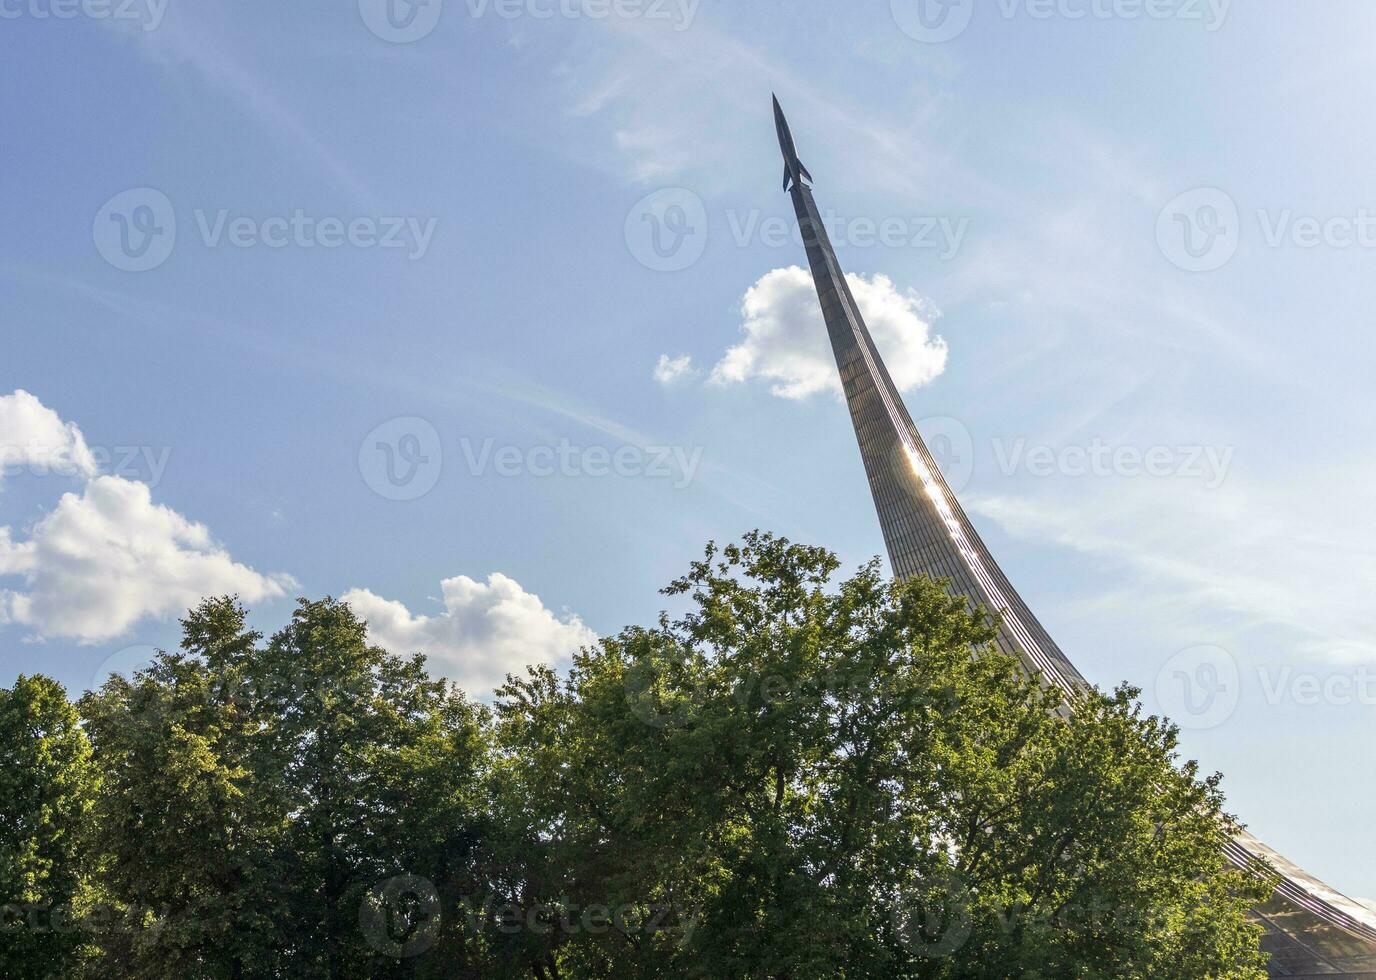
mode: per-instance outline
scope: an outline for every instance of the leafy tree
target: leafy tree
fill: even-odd
[[[279,976],[343,978],[426,975],[446,951],[451,975],[463,976],[463,960],[480,958],[481,948],[463,945],[460,920],[435,918],[438,888],[458,889],[479,833],[484,714],[443,682],[428,678],[421,657],[399,658],[366,643],[366,627],[343,603],[302,601],[290,624],[267,642],[245,626],[245,611],[230,599],[207,600],[185,619],[182,650],[163,654],[131,680],[116,676],[82,705],[107,776],[95,824],[103,854],[102,885],[141,926],[106,944],[102,968],[118,976],[241,977]]]
[[[81,707],[105,775],[94,822],[103,891],[121,908],[121,919],[128,927],[109,936],[101,967],[113,976],[261,976],[280,966],[289,926],[274,911],[283,899],[285,815],[265,797],[251,768],[254,741],[262,731],[244,674],[261,636],[245,628],[245,610],[228,599],[207,601],[187,615],[181,651],[160,654],[151,666],[129,678],[117,675],[82,700]]]
[[[84,949],[89,905],[82,840],[98,779],[89,742],[80,727],[78,717],[60,684],[44,676],[19,676],[11,689],[0,689],[0,975],[18,980],[72,975]]]
[[[1086,694],[1066,718],[1054,693],[1029,682],[1015,661],[992,648],[993,625],[931,580],[885,581],[875,563],[833,586],[838,564],[832,553],[756,533],[707,556],[665,591],[689,604],[679,619],[625,631],[578,656],[566,682],[544,669],[510,681],[498,694],[500,840],[512,851],[505,900],[519,907],[509,942],[536,977],[573,976],[1254,978],[1264,976],[1257,931],[1244,914],[1266,886],[1228,867],[1222,847],[1227,818],[1217,776],[1204,778],[1177,758],[1175,728],[1140,712],[1133,689]],[[600,914],[569,928],[538,930],[531,924],[593,909]]]
[[[73,709],[53,681],[21,678],[0,702],[0,884],[11,902],[84,914],[78,930],[7,929],[0,955],[4,976],[248,978],[643,978],[668,976],[806,978],[1260,978],[1265,972],[1247,907],[1265,896],[1268,882],[1228,867],[1221,781],[1178,759],[1175,728],[1140,711],[1135,690],[1084,693],[1071,710],[993,647],[994,624],[931,580],[885,581],[875,562],[842,580],[834,554],[758,533],[706,555],[665,591],[680,613],[608,638],[577,655],[566,677],[544,667],[507,679],[491,712],[427,674],[422,656],[396,657],[368,643],[367,627],[341,602],[302,600],[288,625],[265,640],[232,598],[206,600],[185,618],[181,646],[130,678],[114,677]]]
[[[451,977],[480,966],[479,950],[457,933],[463,921],[451,914],[438,951],[445,895],[474,890],[472,875],[482,824],[482,775],[485,764],[484,714],[444,682],[429,679],[421,655],[404,660],[366,643],[366,626],[345,604],[302,601],[292,620],[254,659],[254,671],[262,686],[258,712],[264,726],[254,767],[269,784],[279,812],[290,815],[286,841],[293,887],[287,912],[292,924],[296,976],[383,977],[386,965],[408,974],[421,971],[416,957],[425,952],[429,968]],[[415,921],[425,932],[417,936],[386,918],[405,909],[373,909],[369,897],[420,904]],[[438,931],[426,915],[441,913]]]

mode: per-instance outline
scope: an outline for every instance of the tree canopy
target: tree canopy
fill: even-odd
[[[81,925],[88,912],[83,884],[83,844],[98,778],[90,744],[80,726],[78,715],[60,685],[47,678],[19,676],[10,689],[0,689],[0,906],[0,975],[18,980],[69,975],[76,967],[82,950]]]
[[[1222,848],[1230,828],[1219,781],[1179,758],[1174,727],[1141,711],[1134,689],[1086,693],[1071,712],[993,646],[994,622],[931,580],[888,581],[874,562],[843,578],[834,554],[756,532],[706,554],[663,591],[676,613],[602,639],[561,672],[538,667],[510,677],[484,706],[427,674],[423,656],[400,657],[369,644],[366,625],[339,601],[301,601],[289,625],[265,640],[233,598],[206,600],[184,619],[182,644],[130,678],[116,676],[72,706],[53,681],[22,678],[0,696],[1,882],[9,901],[0,958],[7,976],[261,977],[802,978],[1260,978],[1266,973],[1248,908],[1268,893],[1266,877],[1231,869]],[[19,905],[97,911],[64,930],[39,931],[8,911]]]

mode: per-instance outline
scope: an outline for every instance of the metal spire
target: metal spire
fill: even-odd
[[[785,163],[784,186],[792,198],[893,571],[898,576],[925,575],[947,581],[952,592],[1000,615],[997,647],[1020,658],[1029,671],[1065,693],[1068,710],[1087,683],[1017,593],[971,524],[914,424],[876,348],[840,266],[808,184],[813,180],[799,159],[791,131],[776,97],[773,111]],[[1273,897],[1253,913],[1267,930],[1261,945],[1271,956],[1272,975],[1339,975],[1376,977],[1376,914],[1320,882],[1244,832],[1226,845],[1230,861],[1247,869],[1261,856],[1281,872]]]

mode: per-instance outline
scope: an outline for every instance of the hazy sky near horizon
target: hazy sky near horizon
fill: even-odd
[[[1359,0],[1261,7],[1211,0],[872,0],[784,5],[696,0],[366,0],[278,4],[249,0],[117,0],[110,5],[0,0],[4,238],[0,239],[0,682],[41,670],[78,691],[176,641],[178,613],[205,592],[237,592],[269,632],[288,619],[294,596],[347,596],[391,648],[429,651],[438,670],[477,692],[525,662],[561,663],[574,647],[659,611],[658,589],[714,540],[759,527],[834,548],[851,568],[883,547],[785,194],[769,99],[777,91],[879,345],[979,529],[1029,603],[1092,682],[1141,686],[1145,703],[1182,721],[1185,753],[1224,773],[1232,807],[1268,843],[1355,897],[1376,897],[1370,815],[1376,807],[1376,539],[1372,309],[1376,307],[1376,211],[1370,130],[1376,9]]]

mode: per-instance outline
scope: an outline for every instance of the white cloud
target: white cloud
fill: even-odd
[[[79,429],[73,423],[64,423],[57,413],[43,405],[37,397],[22,389],[0,397],[0,480],[17,469],[26,470],[42,475],[53,473],[72,476],[90,477],[96,475],[97,465]]]
[[[656,382],[664,386],[670,386],[692,377],[696,372],[691,355],[672,357],[666,354],[661,354],[653,372],[653,377]]]
[[[24,586],[5,595],[8,620],[30,628],[42,637],[60,637],[91,644],[118,636],[145,617],[166,618],[180,614],[207,595],[236,593],[248,603],[279,597],[294,583],[286,576],[265,576],[234,560],[212,538],[207,528],[164,506],[153,504],[148,485],[117,477],[101,475],[88,482],[81,494],[66,493],[53,510],[38,522],[27,540],[15,541],[9,529],[0,527],[0,576],[19,576]]]
[[[280,596],[294,583],[287,575],[265,576],[236,561],[214,541],[206,527],[152,501],[151,489],[144,483],[98,473],[97,463],[77,425],[64,420],[30,393],[20,390],[0,397],[0,461],[10,471],[18,465],[39,475],[55,473],[83,480],[81,492],[68,492],[19,539],[9,526],[0,525],[0,577],[15,580],[0,590],[0,625],[25,626],[40,638],[62,638],[90,644],[119,636],[143,618],[165,618],[182,613],[206,595],[234,593],[250,603]]]
[[[442,581],[443,612],[433,616],[411,613],[403,603],[383,598],[365,589],[352,589],[341,598],[368,622],[371,640],[398,655],[424,652],[433,675],[449,678],[474,695],[485,695],[502,682],[508,672],[519,673],[528,665],[555,664],[567,659],[581,646],[594,643],[598,637],[576,615],[556,616],[535,596],[507,575],[492,573],[485,584],[463,575]]]
[[[744,340],[729,349],[711,372],[710,383],[722,385],[757,379],[769,382],[773,395],[798,400],[826,391],[841,396],[841,387],[812,276],[804,269],[794,266],[769,271],[748,290],[742,303]],[[900,293],[889,278],[880,274],[868,279],[854,274],[846,276],[852,293],[896,385],[905,392],[931,381],[945,371],[947,343],[931,333],[932,310],[915,292]]]

